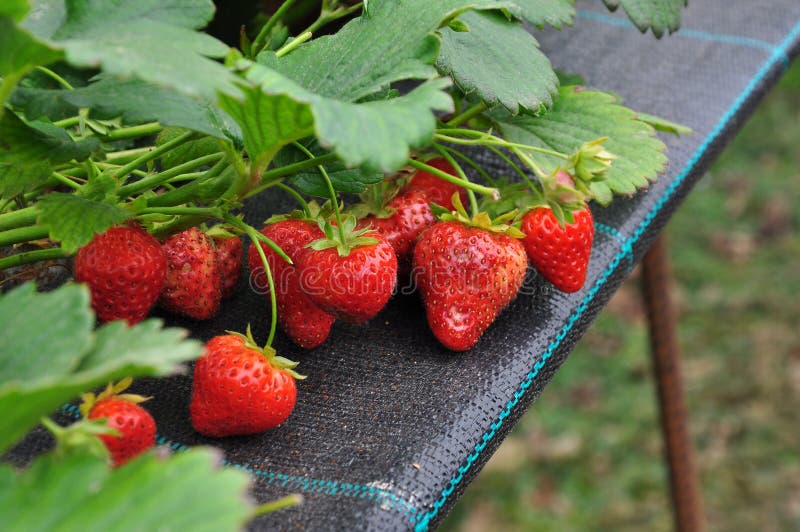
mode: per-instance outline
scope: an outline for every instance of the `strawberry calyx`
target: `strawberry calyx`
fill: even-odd
[[[325,235],[325,238],[315,240],[305,246],[316,251],[321,251],[326,249],[335,248],[340,256],[344,257],[348,256],[351,250],[357,247],[378,244],[381,240],[368,235],[375,234],[374,230],[369,225],[365,227],[357,229],[357,219],[351,214],[343,215],[341,226],[337,227],[327,219],[320,219],[317,223]]]
[[[524,238],[525,234],[519,229],[518,210],[515,209],[500,215],[493,218],[485,211],[481,211],[471,217],[467,213],[461,201],[458,193],[454,193],[451,199],[454,207],[454,211],[449,211],[435,204],[431,204],[432,210],[439,220],[444,221],[454,221],[470,227],[474,227],[491,232],[503,234],[518,239]]]
[[[298,220],[317,224],[320,219],[329,219],[333,214],[334,210],[330,200],[320,205],[315,201],[312,200],[307,203],[308,210],[298,209],[292,210],[291,212],[272,216],[265,221],[265,225],[273,224],[279,222],[289,220]]]
[[[395,210],[387,205],[400,193],[402,188],[408,181],[407,174],[411,171],[403,169],[395,175],[386,178],[380,182],[366,187],[365,191],[358,195],[362,202],[349,209],[348,214],[351,214],[360,219],[371,215],[377,218],[388,218],[394,214]]]
[[[129,388],[133,381],[132,377],[127,377],[116,383],[109,382],[106,387],[100,394],[96,395],[92,392],[86,393],[81,396],[82,402],[79,409],[84,418],[87,418],[93,407],[100,402],[112,398],[136,404],[140,404],[152,398],[134,394],[122,394],[122,392]]]
[[[119,436],[119,431],[109,426],[104,419],[82,419],[65,427],[57,424],[48,417],[44,417],[39,421],[51,434],[54,438],[56,443],[54,453],[58,456],[62,457],[71,455],[88,453],[107,461],[109,457],[109,451],[98,435]]]
[[[604,175],[617,156],[605,149],[603,145],[609,137],[602,137],[591,141],[586,142],[576,149],[568,158],[565,165],[565,169],[573,178],[573,187],[584,194],[589,198],[593,197],[590,184],[604,179]]]
[[[275,349],[269,345],[262,347],[257,344],[252,335],[251,326],[248,324],[245,335],[234,331],[226,331],[226,333],[237,337],[244,341],[245,347],[254,351],[261,353],[270,364],[276,368],[284,371],[297,380],[302,380],[307,378],[307,376],[300,374],[294,370],[300,363],[278,355]]]

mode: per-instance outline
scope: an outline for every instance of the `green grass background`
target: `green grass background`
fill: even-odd
[[[797,61],[672,219],[666,231],[675,275],[685,384],[709,530],[800,531],[800,202],[800,65]],[[638,271],[634,271],[538,400],[493,457],[442,525],[443,531],[670,530],[672,525],[645,321],[640,304]]]

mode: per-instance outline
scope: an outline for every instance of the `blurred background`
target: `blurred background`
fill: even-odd
[[[800,63],[796,62],[672,219],[666,231],[676,283],[685,384],[709,530],[800,531],[800,217]],[[635,270],[536,402],[466,492],[442,526],[442,531],[671,530],[672,519],[645,320],[639,289],[639,271]]]

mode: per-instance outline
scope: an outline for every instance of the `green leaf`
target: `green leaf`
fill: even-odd
[[[16,21],[20,21],[29,10],[28,0],[5,0],[0,6],[0,17],[8,17]]]
[[[147,320],[130,328],[122,322],[109,323],[92,333],[92,320],[86,320],[89,300],[88,288],[82,286],[68,285],[44,294],[37,293],[27,284],[0,297],[0,317],[15,312],[15,320],[24,320],[41,325],[42,310],[51,307],[66,307],[65,298],[70,299],[81,309],[66,313],[67,321],[60,315],[46,323],[49,330],[71,327],[65,337],[72,352],[69,357],[52,354],[60,362],[37,365],[35,369],[12,375],[5,371],[0,374],[0,408],[5,413],[0,419],[0,453],[6,450],[34,426],[41,417],[50,413],[79,394],[112,380],[126,376],[165,375],[174,373],[178,368],[178,363],[196,358],[203,352],[200,342],[184,340],[186,333],[179,329],[163,329],[160,320]],[[2,342],[0,346],[0,368],[16,368],[47,356],[37,350],[40,346],[33,342],[20,346],[12,342]],[[38,334],[52,338],[53,350],[61,349],[59,336]],[[85,348],[78,350],[76,346],[84,344],[87,335],[91,340]],[[77,290],[84,293],[80,296],[73,294]]]
[[[599,203],[606,204],[610,202],[612,194],[630,195],[647,186],[664,169],[667,162],[664,144],[654,136],[654,129],[649,125],[636,119],[636,113],[620,104],[615,96],[597,91],[581,90],[575,87],[563,87],[549,112],[540,116],[521,114],[515,117],[498,111],[493,114],[496,124],[507,139],[514,142],[552,149],[565,154],[570,154],[587,142],[603,137],[609,137],[603,146],[616,157],[602,180],[592,182],[591,189]],[[551,156],[535,154],[536,159],[546,172],[553,172],[564,160]]]
[[[222,149],[217,139],[205,136],[198,139],[187,142],[163,154],[160,159],[162,169],[169,169],[204,156],[219,153]],[[174,127],[170,127],[163,130],[158,136],[156,145],[160,146],[178,137],[186,132],[186,129]]]
[[[546,24],[558,29],[561,29],[565,25],[572,25],[575,15],[574,0],[516,0],[516,3],[520,6],[523,17],[530,22],[540,28]]]
[[[3,529],[9,532],[24,531],[76,530],[93,531],[120,530],[172,530],[213,531],[240,530],[252,513],[245,496],[249,480],[245,473],[231,469],[220,469],[218,452],[197,448],[162,459],[150,452],[118,469],[110,469],[103,459],[87,454],[76,454],[60,457],[49,454],[37,459],[22,473],[7,465],[0,466],[0,513],[3,517]]]
[[[448,111],[452,109],[452,100],[444,90],[450,82],[440,78],[427,81],[404,96],[391,99],[352,103],[325,97],[306,90],[277,72],[262,65],[242,60],[239,65],[245,76],[254,85],[244,89],[245,101],[225,96],[221,97],[221,106],[242,126],[245,148],[258,165],[271,160],[281,147],[314,133],[322,146],[334,152],[349,166],[361,166],[366,173],[394,171],[405,163],[411,147],[422,147],[431,141],[435,126],[434,111]]]
[[[469,25],[469,32],[456,32],[449,28],[441,29],[442,45],[436,66],[443,74],[452,76],[457,86],[468,95],[473,93],[490,106],[500,103],[514,114],[518,113],[521,107],[534,110],[543,105],[549,107],[558,88],[558,80],[547,57],[541,52],[535,39],[520,23],[511,21],[498,13],[480,12],[469,12],[461,15],[461,19]]]
[[[17,73],[23,73],[40,64],[46,64],[61,58],[61,53],[36,39],[26,31],[16,25],[12,17],[0,15],[0,76],[5,76]]]
[[[25,284],[0,299],[0,343],[3,355],[0,359],[0,383],[16,380],[29,381],[41,377],[42,367],[56,374],[66,374],[78,367],[82,355],[92,344],[91,328],[95,322],[89,308],[89,293],[79,286],[66,286],[49,297],[45,306],[36,294],[34,284]],[[42,334],[42,324],[47,324],[47,334]]]
[[[380,182],[383,178],[383,172],[367,173],[358,168],[347,168],[340,160],[324,165],[324,167],[336,192],[356,194],[365,191],[366,185]],[[289,178],[291,184],[304,193],[319,197],[329,198],[328,188],[320,171],[316,167],[306,170],[300,171]],[[280,167],[306,160],[307,156],[300,150],[293,146],[289,145],[280,150],[274,160],[275,167]],[[329,153],[318,146],[318,142],[306,143],[306,148],[317,157]]]
[[[109,176],[101,176],[89,182],[78,194],[54,192],[46,195],[36,205],[40,211],[38,222],[48,228],[50,238],[61,243],[61,247],[70,254],[91,241],[94,235],[102,233],[111,227],[121,223],[130,218],[131,214],[117,205],[115,192],[118,182]]]
[[[99,140],[92,138],[77,142],[73,141],[64,130],[47,123],[39,122],[26,123],[13,113],[5,111],[0,118],[0,199],[6,199],[31,190],[45,183],[52,172],[52,164],[59,164],[73,160],[82,161],[89,157],[99,146]]]
[[[405,79],[427,79],[435,76],[436,72],[432,65],[438,55],[439,43],[434,31],[468,9],[518,8],[514,2],[499,0],[408,0],[401,2],[394,0],[371,0],[368,13],[352,20],[334,35],[321,37],[301,46],[283,58],[277,60],[273,53],[261,53],[259,61],[280,72],[309,91],[327,97],[351,101],[358,100],[398,80]]]
[[[654,35],[660,38],[666,31],[673,32],[679,28],[681,19],[681,10],[688,4],[688,0],[603,0],[607,7],[613,11],[621,5],[628,16],[640,31],[644,33],[651,28]]]
[[[208,0],[147,0],[135,2],[121,2],[110,0],[37,0],[33,10],[23,22],[24,26],[52,46],[63,50],[67,61],[77,67],[100,68],[109,74],[125,78],[134,77],[176,90],[187,95],[213,101],[218,90],[232,93],[236,91],[230,71],[211,58],[223,58],[228,52],[228,47],[211,36],[193,30],[206,24],[213,15],[213,4]]]

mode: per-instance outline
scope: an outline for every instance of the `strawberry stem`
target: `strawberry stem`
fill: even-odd
[[[136,138],[153,135],[159,133],[163,128],[157,121],[145,124],[115,129],[102,136],[108,140],[118,140]]]
[[[303,501],[303,497],[299,494],[291,494],[291,495],[265,503],[255,508],[253,512],[253,517],[257,517],[280,510],[292,507],[301,504]]]
[[[245,232],[249,236],[254,236],[248,233],[248,228],[252,229],[257,240],[266,244],[285,261],[289,264],[293,264],[293,262],[285,252],[273,241],[264,235],[256,231],[250,226],[237,217],[230,214],[224,214],[223,219],[231,225]]]
[[[35,223],[39,213],[36,207],[28,207],[2,214],[0,214],[0,232],[9,229],[31,225]]]
[[[52,70],[46,67],[40,65],[35,67],[35,69],[43,73],[55,81],[65,89],[68,90],[73,90],[74,88],[70,83],[61,76]]]
[[[266,40],[275,24],[279,22],[282,17],[292,6],[295,2],[295,0],[285,0],[283,4],[276,10],[261,29],[251,45],[251,58],[257,57],[258,55],[266,45]]]
[[[142,165],[183,144],[191,139],[196,134],[192,130],[187,132],[160,146],[150,149],[145,153],[138,157],[121,168],[114,176],[121,178],[126,176]]]
[[[149,190],[153,189],[172,178],[199,167],[220,161],[225,155],[221,152],[213,154],[209,154],[176,166],[167,170],[121,187],[118,191],[118,197],[127,197]]]
[[[242,223],[243,228],[250,238],[258,253],[267,276],[270,293],[271,317],[269,335],[267,340],[266,347],[271,347],[276,332],[277,322],[277,303],[273,277],[269,263],[263,250],[260,244],[257,231],[252,227],[246,224]]]
[[[456,171],[462,180],[469,182],[468,178],[458,163],[448,152],[437,145],[434,145],[435,149],[445,158]],[[473,191],[467,188],[467,193],[470,203],[471,215],[474,217],[478,215],[479,209],[476,197]]]
[[[452,118],[444,124],[451,128],[454,128],[468,121],[488,109],[486,102],[481,102],[469,108],[460,114]]]
[[[69,256],[62,248],[50,248],[25,252],[13,255],[0,259],[0,270],[41,261],[59,259]]]
[[[67,186],[75,190],[79,190],[81,187],[81,185],[72,180],[65,176],[56,172],[52,172],[51,178],[56,181],[63,185]]]
[[[500,192],[495,188],[485,186],[470,182],[442,171],[434,167],[413,159],[408,159],[407,164],[419,170],[422,170],[432,174],[446,181],[462,187],[469,191],[473,191],[484,195],[496,197]]]
[[[496,188],[496,182],[482,167],[471,158],[457,150],[445,145],[435,144],[435,146],[439,146],[465,162],[477,172],[492,186]]]
[[[300,205],[306,215],[310,217],[310,211],[308,203],[304,199],[297,191],[281,182],[279,182],[275,185],[277,186],[292,196]]]
[[[23,227],[0,232],[0,247],[46,238],[49,233],[46,227],[38,225],[32,225],[34,226]]]
[[[342,222],[340,210],[338,204],[338,199],[329,176],[323,165],[318,165],[317,167],[324,179],[331,200],[338,231],[342,244],[347,243],[347,236]],[[304,146],[298,142],[293,142],[293,145],[300,150],[310,158],[314,157],[312,153]]]
[[[278,58],[283,57],[308,40],[312,37],[312,33],[309,31],[305,31],[279,49],[275,53]]]

